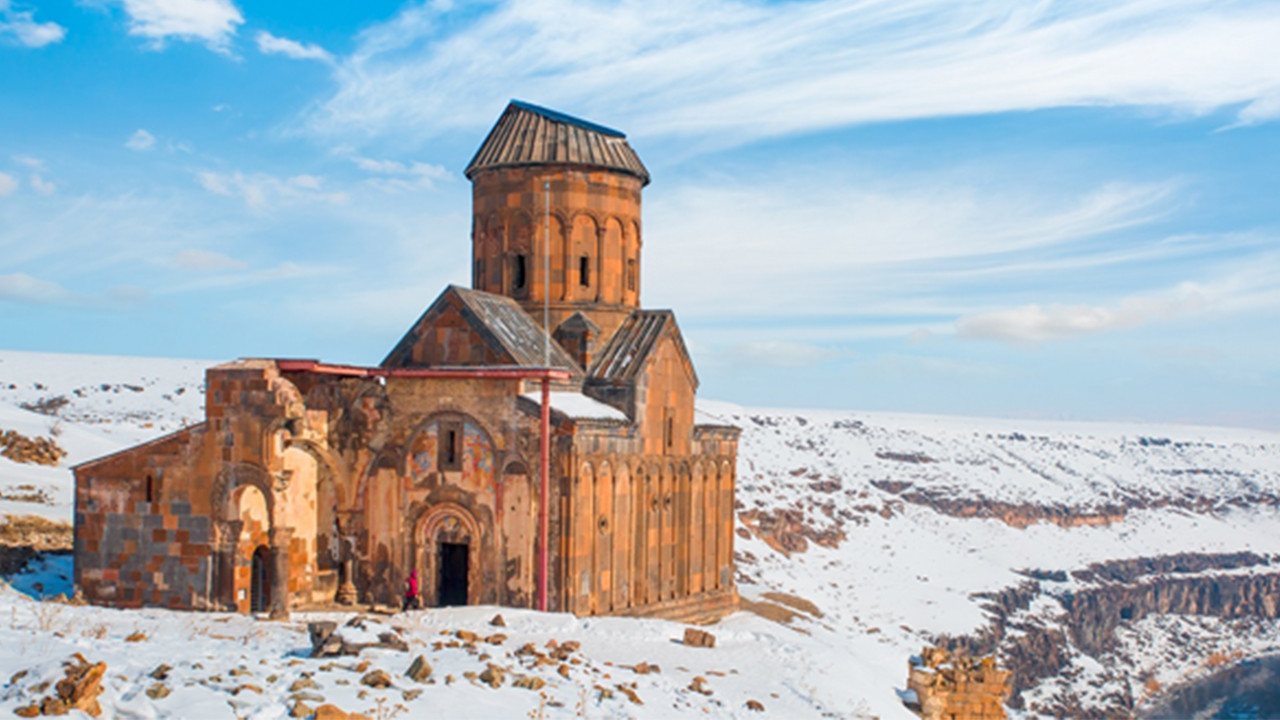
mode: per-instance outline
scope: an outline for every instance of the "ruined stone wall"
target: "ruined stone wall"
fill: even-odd
[[[926,648],[920,659],[914,659],[909,666],[908,689],[916,694],[916,701],[907,705],[926,720],[1004,720],[1006,713],[1003,702],[1009,691],[1009,672],[997,669],[994,659],[989,657],[978,659],[952,654],[941,648]]]
[[[540,325],[544,298],[550,303],[552,330],[576,311],[583,311],[603,330],[599,343],[605,343],[632,308],[639,307],[641,234],[641,180],[631,175],[604,170],[560,165],[541,165],[529,167],[491,169],[477,173],[473,179],[473,288],[519,299]],[[550,279],[544,277],[544,237],[548,223],[544,208],[544,183],[550,183]],[[518,255],[525,257],[525,270],[516,269]]]

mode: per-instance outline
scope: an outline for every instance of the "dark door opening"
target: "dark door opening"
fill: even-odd
[[[462,606],[467,604],[468,594],[469,545],[464,543],[441,543],[439,547],[439,571],[438,604],[442,606]]]
[[[269,608],[270,600],[270,552],[266,546],[259,546],[252,555],[250,594],[250,611],[254,613],[266,612]]]

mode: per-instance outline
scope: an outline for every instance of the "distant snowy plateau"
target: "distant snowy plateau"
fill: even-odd
[[[909,659],[938,642],[994,654],[1014,672],[1010,716],[1125,717],[1150,709],[1168,690],[1241,660],[1280,652],[1280,434],[1249,429],[1055,422],[750,408],[710,401],[699,403],[699,421],[742,427],[737,486],[737,569],[744,610],[707,629],[718,638],[714,649],[684,647],[679,624],[651,620],[584,618],[487,607],[423,611],[389,619],[409,636],[410,652],[366,651],[365,658],[392,676],[389,688],[364,687],[354,658],[336,663],[307,659],[306,615],[281,623],[221,614],[111,610],[35,600],[37,581],[46,595],[69,590],[70,558],[48,557],[0,588],[0,716],[39,698],[41,683],[62,678],[62,662],[76,652],[109,665],[101,701],[105,717],[287,718],[302,679],[313,697],[373,717],[648,718],[685,717],[915,717],[903,704]],[[72,465],[202,420],[204,361],[0,352],[0,430],[52,438],[69,453],[55,468],[0,459],[0,515],[72,520]],[[499,611],[506,619],[505,642],[483,648],[490,658],[437,643],[449,631],[495,632],[488,622]],[[542,648],[551,640],[581,642],[576,665],[539,667],[515,651],[527,642]],[[540,692],[467,680],[492,662],[547,681]],[[435,671],[425,685],[404,676],[415,656],[424,655]],[[173,666],[162,683],[149,675],[161,662]],[[636,673],[642,661],[659,666],[660,672]]]

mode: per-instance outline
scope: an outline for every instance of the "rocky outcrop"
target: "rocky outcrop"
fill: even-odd
[[[999,670],[993,657],[974,658],[961,654],[954,654],[944,648],[926,647],[919,658],[913,658],[910,664],[907,688],[915,697],[906,704],[926,720],[1003,720],[1007,716],[1002,702],[1009,692],[1009,671]]]
[[[798,508],[780,508],[772,510],[752,509],[739,511],[738,519],[773,549],[785,555],[805,552],[810,542],[829,548],[837,547],[846,537],[838,517],[832,526],[818,528],[806,521],[806,513]]]
[[[31,438],[12,430],[0,431],[0,456],[18,463],[35,464],[49,466],[56,466],[67,455],[67,451],[60,447],[54,439],[39,436]]]
[[[1280,617],[1280,571],[1274,559],[1251,553],[1211,554],[1185,553],[1176,555],[1128,559],[1094,564],[1069,574],[1077,582],[1066,586],[1067,572],[1026,571],[1027,582],[993,593],[979,595],[992,621],[980,631],[963,637],[937,637],[940,646],[974,655],[994,653],[1011,673],[1008,707],[1024,709],[1023,692],[1049,678],[1060,677],[1068,667],[1073,653],[1083,653],[1101,660],[1115,647],[1118,628],[1153,614],[1196,615],[1230,619]],[[1078,697],[1059,697],[1054,708],[1034,707],[1036,712],[1079,718],[1127,716],[1134,710],[1135,700],[1127,691],[1103,698],[1102,705],[1082,706]],[[1054,620],[1024,613],[1039,596],[1053,596],[1064,611]]]

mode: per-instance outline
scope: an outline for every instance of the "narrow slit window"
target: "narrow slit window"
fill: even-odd
[[[152,475],[147,475],[145,482],[145,499],[148,504],[154,502],[154,481]]]
[[[581,286],[586,287],[590,287],[590,260],[589,256],[581,256],[579,260],[579,281]]]
[[[523,254],[516,254],[514,261],[514,288],[518,289],[522,289],[526,286],[527,278],[527,257]]]
[[[443,471],[453,471],[460,470],[462,465],[462,428],[460,423],[454,422],[449,422],[441,424],[438,438],[439,446],[438,451],[439,469]]]
[[[626,285],[628,291],[636,291],[636,261],[633,259],[628,259],[626,263]]]

